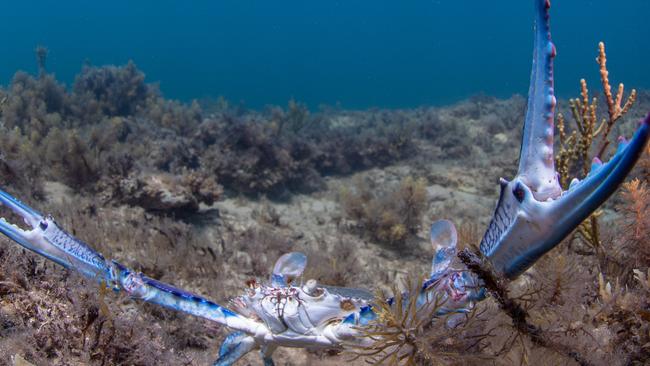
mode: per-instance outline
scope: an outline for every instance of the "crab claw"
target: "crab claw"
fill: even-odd
[[[91,248],[85,243],[69,234],[58,226],[51,216],[45,216],[0,189],[0,202],[22,218],[26,224],[30,226],[32,230],[24,230],[19,227],[8,222],[5,218],[0,218],[0,231],[7,236],[22,246],[43,256],[67,268],[77,270],[85,276],[93,279],[104,280],[112,273],[103,256]]]
[[[592,171],[584,181],[573,180],[568,191],[564,192],[560,186],[554,164],[554,116],[556,101],[554,94],[553,61],[557,53],[551,38],[549,19],[550,0],[535,0],[535,33],[532,72],[517,175],[511,182],[501,179],[501,194],[491,222],[480,244],[481,251],[492,263],[496,270],[511,278],[515,277],[525,271],[540,257],[559,243],[613,193],[627,175],[642,152],[648,138],[650,115],[644,120],[629,144],[622,140],[619,149],[609,163],[603,164],[599,159],[593,162]]]
[[[254,333],[260,324],[254,320],[246,318],[204,298],[167,284],[155,280],[133,271],[115,261],[109,261],[87,244],[61,229],[52,217],[43,215],[18,200],[0,189],[0,202],[22,218],[32,230],[24,230],[0,217],[0,232],[24,247],[53,261],[69,269],[77,271],[86,277],[102,283],[116,291],[123,290],[132,297],[214,321],[237,330]]]
[[[496,269],[508,277],[513,278],[525,271],[540,257],[557,245],[597,209],[617,188],[623,181],[643,152],[650,135],[650,114],[648,114],[630,142],[620,139],[618,150],[608,163],[603,163],[595,159],[589,175],[582,181],[574,180],[568,190],[542,200],[538,200],[531,189],[519,175],[510,182],[503,181],[500,198],[493,218],[481,243],[481,251],[492,263]]]
[[[37,226],[43,217],[43,215],[2,190],[0,190],[0,202],[4,205],[23,218],[25,224],[30,225],[33,229]]]

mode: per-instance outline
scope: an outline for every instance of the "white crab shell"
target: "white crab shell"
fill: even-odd
[[[324,327],[333,322],[341,321],[351,314],[358,313],[362,307],[368,306],[372,296],[366,292],[342,291],[335,287],[317,287],[314,280],[309,280],[305,286],[291,286],[277,287],[262,285],[256,285],[246,294],[232,300],[233,309],[248,317],[259,319],[269,328],[273,334],[280,334],[287,331],[304,335],[316,335],[321,333]]]

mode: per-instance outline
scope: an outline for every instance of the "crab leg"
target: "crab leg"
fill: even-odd
[[[219,350],[219,357],[212,366],[231,366],[249,352],[256,347],[255,340],[250,336],[242,332],[233,332],[226,337]]]
[[[115,261],[108,261],[88,245],[59,227],[52,218],[41,214],[0,189],[0,202],[22,218],[32,230],[24,230],[0,217],[0,231],[8,237],[22,246],[47,258],[69,269],[77,271],[86,277],[105,284],[116,291],[123,290],[132,297],[214,321],[233,329],[252,334],[263,330],[263,324],[242,316],[204,298],[147,277],[129,269]]]

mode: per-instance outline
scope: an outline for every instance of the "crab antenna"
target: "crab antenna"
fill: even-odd
[[[550,7],[550,0],[535,0],[535,34],[532,69],[526,114],[519,161],[518,175],[532,191],[537,200],[543,201],[550,197],[557,197],[561,192],[554,166],[553,139],[554,133],[554,114],[556,99],[554,95],[553,60],[556,55],[556,49],[551,40],[549,11]]]

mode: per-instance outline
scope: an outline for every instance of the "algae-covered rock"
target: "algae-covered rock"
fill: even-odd
[[[178,215],[185,215],[199,212],[200,202],[210,205],[219,198],[222,192],[221,186],[212,178],[203,177],[196,173],[192,173],[182,176],[178,176],[162,173],[131,175],[129,177],[118,180],[112,193],[112,197],[128,204],[142,207],[146,210],[151,211],[163,212]]]

